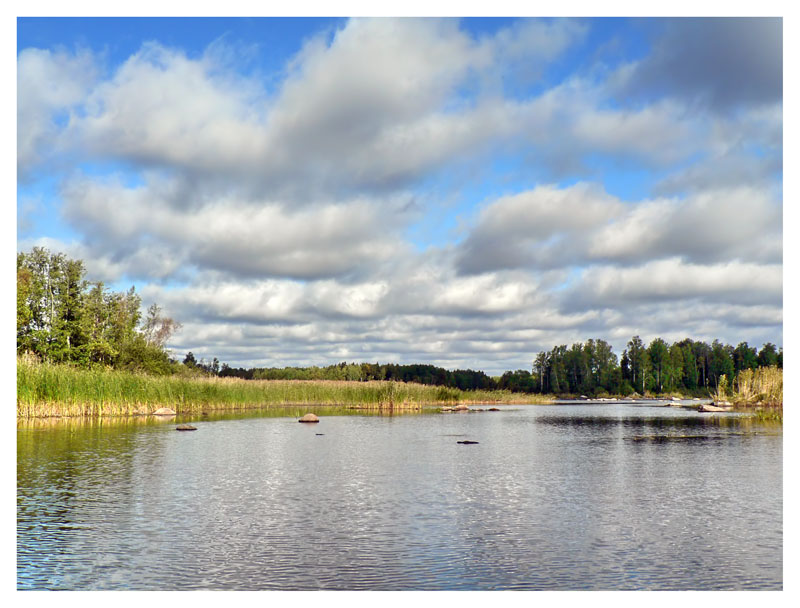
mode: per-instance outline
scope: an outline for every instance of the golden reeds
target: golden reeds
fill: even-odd
[[[341,405],[368,408],[417,409],[423,405],[447,403],[529,403],[547,401],[541,396],[513,394],[507,391],[463,391],[453,388],[387,381],[279,380],[247,380],[236,378],[161,376],[152,376],[101,368],[88,370],[71,366],[40,363],[20,358],[17,362],[17,413],[18,417],[125,415],[150,413],[159,407],[169,407],[180,413],[198,412],[204,410],[233,410],[268,406],[304,404]]]

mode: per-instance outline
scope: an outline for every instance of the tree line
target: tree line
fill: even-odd
[[[497,388],[496,381],[482,371],[468,370],[449,370],[428,364],[407,364],[353,363],[341,362],[341,363],[323,367],[313,366],[309,367],[259,368],[232,368],[223,363],[220,368],[219,375],[225,377],[238,377],[248,379],[275,380],[342,380],[359,381],[382,380],[417,383],[443,386],[465,390],[487,389],[491,390]],[[194,355],[190,352],[184,362],[194,359]]]
[[[85,367],[98,365],[157,374],[175,373],[175,364],[169,358],[164,344],[181,325],[163,314],[155,303],[141,316],[141,299],[132,286],[127,292],[112,292],[101,282],[90,282],[85,279],[86,272],[82,261],[69,259],[65,255],[37,247],[17,254],[17,353],[32,355],[47,362],[76,364]]]
[[[711,343],[686,339],[670,344],[658,337],[646,345],[639,336],[633,336],[619,359],[609,343],[602,339],[591,339],[583,343],[555,346],[550,351],[540,352],[534,359],[531,370],[506,371],[501,377],[491,377],[481,371],[467,370],[449,370],[427,364],[342,363],[325,367],[233,368],[213,360],[219,375],[250,379],[315,380],[349,380],[353,381],[388,380],[445,386],[465,390],[507,390],[515,392],[596,396],[604,394],[621,395],[680,392],[706,395],[724,383],[723,389],[729,390],[734,379],[741,370],[783,366],[783,351],[771,343],[764,344],[760,351],[743,341],[734,347],[715,340]],[[193,355],[189,353],[183,363],[196,364]],[[212,372],[212,365],[200,366]]]
[[[670,344],[661,338],[655,338],[646,346],[639,336],[634,336],[627,344],[619,361],[608,343],[601,339],[589,340],[585,343],[575,343],[569,348],[565,345],[555,346],[550,351],[537,353],[530,378],[521,373],[528,392],[564,394],[562,393],[593,395],[604,393],[619,395],[678,392],[705,393],[721,387],[729,390],[734,379],[741,370],[774,367],[783,368],[783,351],[771,343],[764,344],[760,351],[744,342],[739,343],[735,348],[716,339],[711,343],[686,339]]]

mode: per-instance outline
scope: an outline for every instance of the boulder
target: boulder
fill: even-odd
[[[176,412],[169,408],[163,407],[154,411],[152,414],[158,416],[171,416],[176,415]]]
[[[714,404],[701,404],[698,411],[705,412],[724,412],[732,410],[732,405],[727,402],[721,401]]]
[[[305,423],[318,423],[319,419],[315,414],[311,413],[308,413],[298,420],[298,422]]]
[[[498,408],[494,407],[490,408],[489,407],[488,411],[502,411]]]
[[[469,410],[468,406],[463,404],[458,404],[460,405],[456,405],[453,409],[453,411],[467,411]]]
[[[181,431],[192,431],[197,430],[197,428],[191,425],[185,424],[181,424],[176,427],[176,430]]]

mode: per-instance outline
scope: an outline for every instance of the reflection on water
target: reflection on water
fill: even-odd
[[[18,589],[781,589],[782,581],[782,429],[736,415],[709,415],[682,409],[586,404],[577,406],[501,406],[502,412],[384,416],[349,415],[354,411],[315,408],[320,424],[297,424],[307,407],[259,413],[213,414],[190,419],[199,431],[179,434],[174,427],[189,418],[21,424],[18,430]]]

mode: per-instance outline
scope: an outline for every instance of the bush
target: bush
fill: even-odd
[[[173,367],[166,353],[160,347],[148,344],[143,337],[138,336],[123,344],[116,359],[116,367],[121,370],[133,372],[141,372],[153,375],[169,375],[173,373]]]

